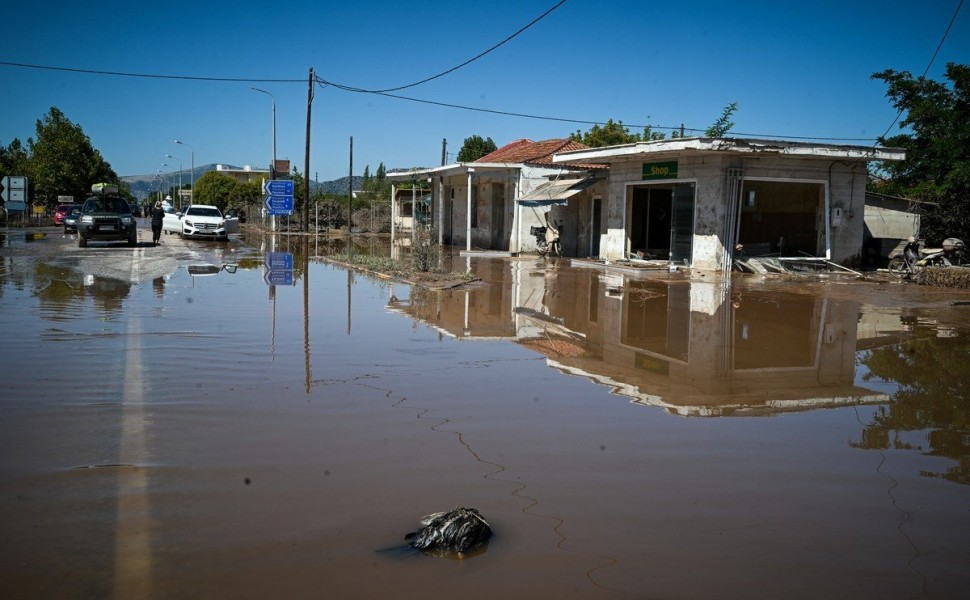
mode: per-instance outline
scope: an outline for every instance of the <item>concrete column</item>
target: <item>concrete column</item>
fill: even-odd
[[[467,199],[466,222],[466,251],[471,252],[471,238],[472,194],[473,177],[474,169],[469,168],[467,176]]]

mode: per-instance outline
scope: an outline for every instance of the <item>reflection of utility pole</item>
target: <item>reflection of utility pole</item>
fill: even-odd
[[[353,279],[353,275],[351,270],[347,268],[347,335],[349,336],[351,333],[351,305],[352,295],[351,291]]]
[[[306,393],[310,393],[312,389],[312,381],[310,355],[309,325],[309,249],[308,243],[303,252],[303,276],[304,286],[303,290],[304,310],[304,336],[306,390]]]
[[[276,292],[276,285],[269,285],[269,296],[272,306],[271,338],[271,362],[275,361],[275,336]],[[275,252],[275,235],[270,233],[270,252]]]

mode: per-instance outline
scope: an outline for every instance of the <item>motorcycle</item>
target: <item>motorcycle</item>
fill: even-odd
[[[941,248],[921,248],[917,240],[910,238],[902,253],[892,258],[889,263],[888,269],[895,277],[902,278],[913,276],[925,267],[940,267],[963,266],[965,262],[963,255],[965,245],[963,241],[957,238],[948,238],[943,241]]]
[[[536,246],[540,257],[544,257],[548,254],[553,254],[558,257],[562,257],[562,251],[559,233],[558,229],[550,224],[546,227],[530,226],[530,234],[536,238]]]

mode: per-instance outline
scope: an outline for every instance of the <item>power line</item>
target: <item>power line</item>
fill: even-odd
[[[322,86],[331,86],[344,91],[377,95],[395,99],[436,106],[506,116],[585,125],[606,125],[606,122],[556,117],[489,109],[422,99],[376,91],[368,91],[339,85],[318,77],[317,81]],[[765,138],[780,138],[794,140],[827,141],[872,141],[876,138],[826,137],[799,136],[753,133],[731,132],[731,136]],[[704,132],[706,129],[675,126],[628,124],[624,123],[624,127],[644,129],[648,128],[658,130],[697,132]]]
[[[378,90],[368,90],[346,86],[334,83],[329,84],[348,91],[374,93],[382,93],[399,91],[417,86],[442,77],[474,62],[490,53],[513,39],[534,25],[564,4],[567,0],[561,0],[541,15],[506,38],[488,49],[454,67],[432,76],[410,84],[396,87]]]
[[[0,61],[0,65],[34,69],[97,75],[158,79],[201,81],[240,82],[285,83],[303,83],[306,79],[282,79],[248,78],[207,77],[195,76],[137,73],[74,68]]]

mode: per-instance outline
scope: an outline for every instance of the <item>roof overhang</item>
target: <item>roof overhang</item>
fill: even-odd
[[[524,206],[536,206],[565,205],[571,197],[590,187],[600,179],[595,177],[587,177],[579,179],[558,179],[543,184],[516,200],[520,204]]]
[[[817,144],[778,140],[723,138],[677,138],[557,153],[553,157],[553,163],[577,162],[606,164],[628,160],[634,160],[661,155],[702,154],[731,154],[750,155],[769,154],[810,159],[881,161],[886,160],[905,160],[905,149],[868,146]]]

